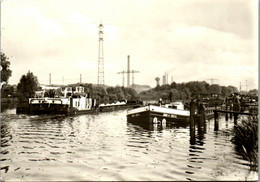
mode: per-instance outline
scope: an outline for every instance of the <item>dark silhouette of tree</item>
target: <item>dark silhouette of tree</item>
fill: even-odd
[[[27,99],[35,96],[35,92],[38,88],[38,80],[36,76],[34,76],[32,72],[28,71],[28,73],[27,74],[22,76],[19,83],[18,83],[17,87],[17,91],[20,99]]]
[[[247,93],[250,95],[258,95],[258,90],[256,89],[252,89],[254,90],[251,90]]]
[[[236,87],[232,86],[229,85],[227,88],[230,89],[231,93],[237,93],[238,91],[238,89]]]
[[[108,94],[109,98],[110,103],[111,102],[115,102],[118,101],[118,98],[116,94]]]
[[[8,84],[4,86],[1,91],[1,98],[14,97],[15,95],[15,91],[14,93],[15,89],[14,86],[12,86]]]
[[[12,71],[9,69],[10,63],[8,60],[9,59],[2,51],[1,53],[1,82],[5,82],[7,83],[10,76],[12,75]]]
[[[229,96],[232,92],[233,91],[224,86],[222,86],[221,89],[221,96],[225,97]]]
[[[222,98],[228,96],[232,93],[238,92],[237,88],[233,86],[227,86],[229,87],[221,86],[216,84],[210,85],[207,82],[203,81],[189,81],[191,82],[184,83],[180,83],[172,82],[171,85],[165,84],[167,85],[157,86],[149,90],[140,93],[139,96],[141,99],[148,100],[156,100],[156,99],[164,97],[166,94],[168,99],[173,101],[176,100],[181,100],[195,98],[200,97],[198,96],[205,97],[211,97],[211,94],[221,94]]]
[[[213,84],[209,86],[209,88],[208,92],[211,94],[221,94],[221,89],[222,89],[220,85],[216,84]]]

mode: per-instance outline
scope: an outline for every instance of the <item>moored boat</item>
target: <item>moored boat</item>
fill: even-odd
[[[111,103],[106,103],[108,104],[103,103],[99,105],[99,111],[103,112],[112,111],[124,109],[127,109],[132,108],[136,106],[141,106],[143,104],[142,101],[133,101],[121,100],[123,101],[118,101]]]
[[[184,105],[180,102],[174,102],[174,103],[163,105],[164,106],[151,105],[140,107],[128,110],[127,113],[127,121],[135,124],[152,123],[160,123],[164,124],[174,122],[185,122],[189,119],[190,113],[190,111],[186,110],[184,110]]]
[[[118,100],[117,102],[104,104],[105,103],[103,103],[99,105],[99,111],[105,112],[108,111],[118,110],[119,109],[126,108],[130,105],[126,104],[128,103],[124,101],[119,102]]]
[[[84,92],[84,88],[82,87],[76,87],[76,91],[72,91],[72,87],[67,87],[61,92],[65,95],[58,97],[43,97],[44,95],[44,90],[41,97],[29,98],[28,108],[17,108],[17,114],[30,114],[34,115],[43,114],[62,114],[69,115],[95,112],[96,110],[96,100],[89,97],[87,93]]]
[[[24,106],[18,106],[16,112],[18,114],[23,114],[38,115],[42,114],[69,115],[88,114],[100,112],[113,111],[122,109],[126,109],[134,105],[142,103],[139,101],[119,101],[112,103],[101,104],[99,105],[95,99],[90,97],[90,94],[84,92],[84,87],[80,86],[74,88],[70,87],[66,87],[59,94],[55,94],[54,87],[50,89],[44,89],[41,91],[37,91],[34,98],[29,98],[28,103]]]

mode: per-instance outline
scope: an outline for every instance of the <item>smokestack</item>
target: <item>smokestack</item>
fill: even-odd
[[[51,85],[51,73],[49,73],[49,85]]]
[[[128,54],[127,59],[128,57],[127,68],[127,87],[130,87],[130,57]]]
[[[80,84],[82,82],[82,78],[80,73]]]

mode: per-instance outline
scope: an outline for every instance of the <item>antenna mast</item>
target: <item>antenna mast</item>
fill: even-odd
[[[99,26],[99,42],[98,57],[98,85],[104,85],[104,64],[103,49],[103,26],[101,23]]]

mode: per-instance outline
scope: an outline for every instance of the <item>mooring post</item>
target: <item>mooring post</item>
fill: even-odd
[[[73,99],[71,95],[69,99],[70,99],[70,108],[73,108]]]
[[[196,104],[197,112],[196,114],[200,114],[200,102],[197,98]]]
[[[201,126],[204,126],[205,118],[206,118],[205,115],[205,108],[204,104],[201,103],[200,105],[200,109],[201,119],[200,117]]]
[[[230,111],[232,111],[233,111],[233,101],[230,105]],[[232,121],[232,115],[234,115],[230,112],[230,118]]]
[[[205,123],[203,119],[203,115],[202,114],[198,114],[197,116],[198,122],[198,138],[200,141],[203,140],[205,131],[205,127],[206,128],[204,124]]]
[[[198,124],[198,128],[199,140],[202,140],[204,137],[205,128],[206,128],[204,124],[205,124],[204,120],[203,117],[204,119],[202,112],[201,114],[197,114],[197,118],[196,116]]]
[[[225,106],[227,112],[228,110],[228,101],[226,97],[225,99]],[[225,120],[228,121],[228,113],[226,113],[225,116]]]
[[[234,125],[237,125],[238,114],[236,113],[234,113]]]
[[[194,119],[195,111],[195,104],[193,100],[191,100],[190,105],[190,144],[193,145],[195,144],[195,123]]]
[[[219,127],[219,122],[218,115],[217,111],[214,111],[214,131],[218,131]]]

